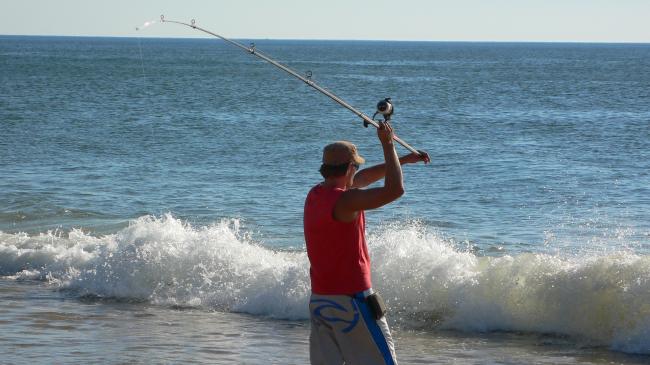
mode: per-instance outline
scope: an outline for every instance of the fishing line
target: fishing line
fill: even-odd
[[[143,85],[146,90],[147,83],[147,80],[145,71],[144,60],[142,43],[141,41],[142,37],[138,35],[138,41],[140,56],[142,69],[143,81]],[[136,27],[135,30],[139,32],[139,31],[143,30],[153,24],[158,23],[155,21],[148,21],[139,27]]]
[[[389,121],[394,111],[395,110],[389,97],[380,101],[377,105],[377,110],[372,119],[333,93],[316,84],[312,79],[312,72],[309,71],[303,76],[287,66],[282,64],[267,56],[255,48],[254,42],[247,47],[237,42],[205,29],[197,26],[193,18],[189,24],[184,22],[172,20],[166,20],[162,14],[160,18],[160,23],[174,23],[189,27],[200,31],[218,38],[251,54],[271,64],[297,78],[318,91],[327,96],[362,119],[365,127],[371,125],[376,128],[380,128],[379,121],[373,119],[379,114],[383,115],[384,121]],[[395,135],[393,139],[410,151],[423,156],[423,152],[416,150],[407,143]],[[146,22],[145,27],[154,23]]]
[[[138,36],[138,43],[139,47],[141,64],[143,83],[143,90],[146,91],[147,89],[147,80],[144,63],[143,49],[142,46],[141,38],[142,37]],[[157,21],[147,21],[141,26],[134,29],[139,32],[140,30],[144,29],[153,24]],[[152,122],[151,129],[151,135],[152,141],[154,141],[153,145],[155,145],[155,133],[153,124]]]
[[[139,53],[140,53],[141,65],[143,80],[143,85],[146,89],[146,83],[147,83],[144,64],[143,49],[142,51],[141,37],[138,37]],[[135,29],[138,30],[138,28]]]

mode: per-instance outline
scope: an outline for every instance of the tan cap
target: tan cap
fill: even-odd
[[[357,164],[361,164],[365,162],[365,159],[359,156],[355,145],[347,141],[337,141],[324,147],[323,152],[323,164],[335,166],[353,162]]]

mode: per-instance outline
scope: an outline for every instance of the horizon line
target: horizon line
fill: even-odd
[[[650,45],[650,41],[629,41],[575,40],[466,40],[425,40],[403,39],[352,39],[330,38],[261,38],[239,37],[227,37],[231,39],[242,40],[268,40],[272,41],[276,40],[283,41],[349,41],[353,42],[357,41],[368,42],[401,42],[444,43],[537,43],[580,44],[618,44],[641,45]],[[215,39],[215,37],[205,36],[192,37],[176,36],[146,36],[142,37],[138,36],[118,35],[68,35],[50,34],[46,35],[40,34],[0,34],[0,37],[59,37],[82,38],[119,38],[160,39],[171,39],[175,40],[180,39]]]

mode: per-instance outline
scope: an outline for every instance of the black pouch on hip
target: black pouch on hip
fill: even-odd
[[[381,319],[385,314],[387,310],[386,305],[383,299],[379,294],[380,293],[375,292],[367,297],[365,299],[373,316],[375,320]]]

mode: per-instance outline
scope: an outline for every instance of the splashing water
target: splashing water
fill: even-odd
[[[375,287],[383,293],[392,311],[391,318],[397,325],[484,332],[497,330],[568,334],[630,353],[650,353],[650,257],[627,253],[585,257],[564,257],[541,254],[526,254],[498,257],[480,257],[457,249],[436,234],[428,232],[419,224],[383,227],[369,236],[369,245],[373,262]],[[167,214],[160,218],[146,216],[133,221],[130,226],[115,234],[97,238],[75,229],[66,236],[51,232],[34,236],[0,233],[0,274],[15,280],[43,280],[78,295],[151,302],[159,305],[186,306],[254,314],[286,319],[306,319],[309,293],[309,265],[305,252],[274,251],[253,241],[239,229],[239,220],[225,220],[199,229]]]

